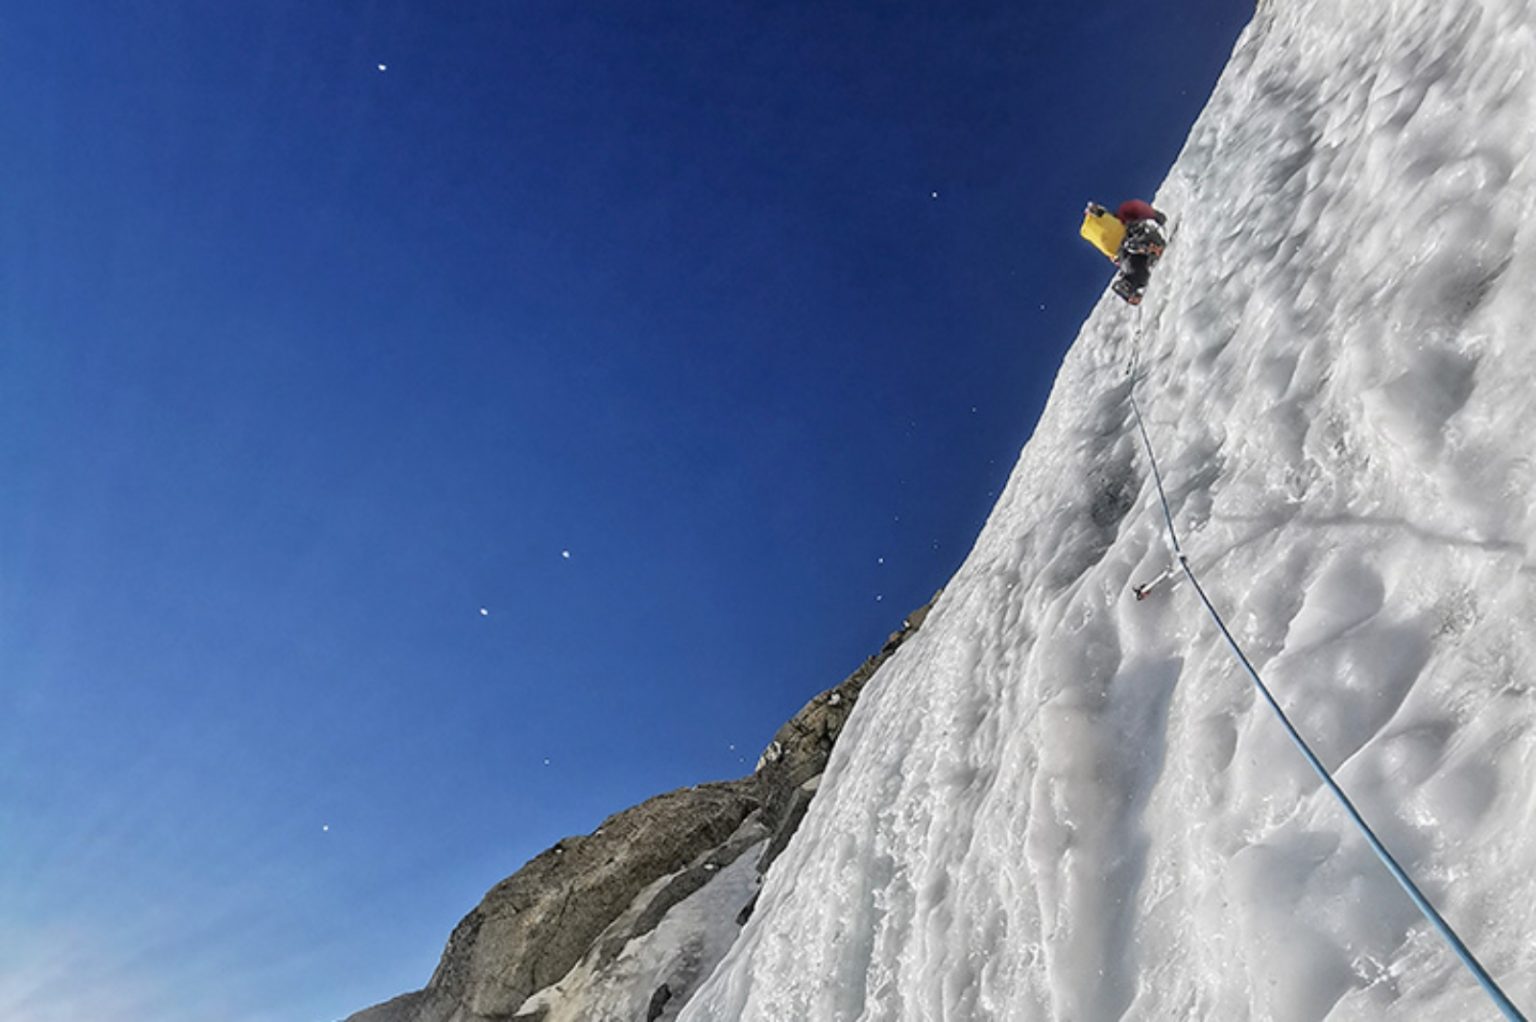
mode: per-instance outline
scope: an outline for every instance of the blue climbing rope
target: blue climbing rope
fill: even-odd
[[[1303,757],[1357,827],[1379,859],[1424,916],[1442,936],[1506,1018],[1514,1022],[1527,1021],[1449,924],[1438,912],[1370,827],[1344,791],[1294,726],[1244,652],[1200,583],[1181,547],[1154,450],[1135,393],[1137,363],[1141,344],[1141,309],[1137,309],[1133,359],[1131,366],[1130,403],[1153,475],[1172,547],[1178,563],[1230,649]]]

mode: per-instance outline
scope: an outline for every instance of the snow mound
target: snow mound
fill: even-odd
[[[1373,826],[1518,1005],[1536,1003],[1536,572],[1531,563],[1536,459],[1522,430],[1536,411],[1529,309],[1536,272],[1536,26],[1527,0],[1388,0],[1370,5],[1293,0],[1262,5],[1158,197],[1178,228],[1139,314],[1108,297],[1089,320],[1063,366],[1050,404],[979,540],[920,633],[877,674],[847,726],[803,827],[767,876],[756,913],[721,966],[681,1013],[682,1022],[981,1020],[1486,1018],[1493,1012],[1485,996],[1386,873],[1261,704],[1185,583],[1167,581],[1140,603],[1128,591],[1170,563],[1161,514],[1130,415],[1128,368],[1140,330],[1138,391],[1190,562],[1278,698]]]
[[[551,1022],[671,1022],[697,982],[720,961],[738,934],[736,917],[756,893],[758,879],[755,864],[767,843],[765,839],[749,846],[702,887],[668,910],[653,928],[628,942],[612,961],[600,961],[591,953],[558,983],[535,994],[519,1009],[519,1014]],[[634,906],[610,929],[622,929],[672,877],[663,877],[635,899]]]

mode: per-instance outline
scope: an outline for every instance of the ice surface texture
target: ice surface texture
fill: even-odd
[[[1380,834],[1519,1005],[1536,1005],[1536,579],[1530,560],[1536,463],[1525,431],[1536,418],[1536,160],[1536,15],[1525,0],[1446,2],[1294,0],[1262,5],[1156,201],[1179,225],[1143,306],[1142,400],[1185,548],[1211,595],[1292,718]],[[1127,405],[1132,312],[1111,297],[1093,314],[1063,366],[1050,404],[976,546],[919,635],[874,678],[849,723],[802,830],[769,874],[756,913],[722,966],[682,1013],[683,1022],[1194,1019],[1472,1019],[1493,1016],[1484,995],[1377,862],[1254,694],[1187,587],[1174,580],[1140,603],[1127,590],[1169,563],[1162,520]]]

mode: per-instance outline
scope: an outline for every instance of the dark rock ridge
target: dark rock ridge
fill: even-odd
[[[598,969],[619,955],[627,943],[654,930],[671,909],[704,886],[751,847],[765,848],[755,867],[759,878],[788,843],[808,807],[837,738],[869,678],[923,624],[933,600],[907,617],[882,647],[843,682],[813,698],[777,732],[750,777],[671,791],[608,818],[591,834],[563,839],[495,886],[455,928],[428,986],[353,1015],[346,1022],[538,1022],[547,1014],[543,1008],[517,1014],[529,996],[563,979],[578,963]],[[638,1007],[636,1017],[675,1018],[700,977],[677,976],[656,987]],[[741,905],[731,925],[744,925],[753,905]]]

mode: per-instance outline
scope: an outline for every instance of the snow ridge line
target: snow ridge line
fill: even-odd
[[[1201,585],[1181,546],[1151,440],[1135,395],[1136,373],[1142,338],[1141,309],[1139,305],[1136,310],[1132,360],[1128,368],[1130,378],[1129,401],[1153,475],[1171,544],[1179,567],[1186,576],[1229,647],[1294,744],[1325,786],[1331,792],[1360,831],[1374,852],[1414,904],[1445,940],[1505,1017],[1512,1022],[1528,1022],[1451,926],[1438,912],[1371,828],[1344,791],[1294,726],[1250,661]]]

